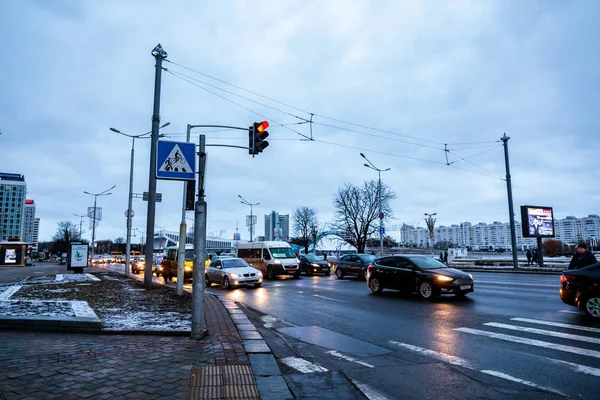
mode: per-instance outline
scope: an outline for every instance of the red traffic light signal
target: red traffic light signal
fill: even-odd
[[[265,140],[269,135],[266,129],[270,124],[266,121],[259,122],[254,122],[253,126],[249,127],[249,154],[255,155],[263,151],[266,147],[270,144]]]

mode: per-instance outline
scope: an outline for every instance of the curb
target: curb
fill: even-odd
[[[264,400],[293,400],[294,398],[285,380],[282,375],[276,360],[270,348],[260,333],[253,324],[235,302],[221,295],[215,295],[223,304],[227,310],[240,334],[244,348],[248,356],[261,399]]]

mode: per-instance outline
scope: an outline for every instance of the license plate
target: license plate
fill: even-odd
[[[461,286],[460,287],[461,290],[466,290],[471,289],[471,285],[463,285]]]

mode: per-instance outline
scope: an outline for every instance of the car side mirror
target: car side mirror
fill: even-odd
[[[253,264],[251,263],[248,265],[251,267],[253,267]]]

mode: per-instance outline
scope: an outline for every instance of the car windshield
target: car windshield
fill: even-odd
[[[361,255],[358,257],[364,261],[364,262],[369,263],[373,262],[376,257],[374,256],[376,255],[366,254],[365,255]]]
[[[236,259],[226,259],[222,260],[223,268],[225,269],[234,268],[245,267],[249,267],[249,264],[245,261],[243,259],[239,259],[235,258]]]
[[[431,257],[409,257],[409,259],[419,267],[423,269],[433,269],[448,268],[446,265],[436,260]]]
[[[324,259],[320,257],[315,256],[315,255],[310,254],[305,256],[308,261],[311,262],[315,262],[324,261]]]
[[[185,257],[184,255],[185,260],[193,260],[194,256],[194,252],[193,249],[186,249],[185,252]]]
[[[273,258],[277,259],[288,258],[296,258],[296,256],[294,252],[291,248],[271,248],[269,249],[273,257]]]

